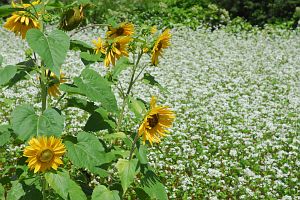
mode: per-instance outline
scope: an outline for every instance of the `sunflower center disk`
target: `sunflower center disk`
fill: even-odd
[[[48,162],[52,160],[53,156],[53,152],[51,150],[47,149],[45,150],[43,150],[40,155],[39,160],[42,162]]]
[[[160,40],[157,46],[157,48],[159,51],[162,47],[162,42]]]
[[[116,32],[117,35],[119,36],[123,35],[124,29],[122,28],[118,28]]]
[[[151,128],[155,127],[158,123],[159,122],[159,118],[158,114],[151,115],[151,118],[147,118],[149,119],[147,120],[149,125]]]

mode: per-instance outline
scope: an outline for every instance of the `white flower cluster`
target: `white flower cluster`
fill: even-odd
[[[300,55],[300,33],[295,31],[259,31],[255,33],[244,33],[234,34],[228,33],[221,29],[213,32],[201,29],[195,31],[185,28],[173,29],[172,46],[164,52],[164,58],[160,59],[159,67],[150,67],[146,69],[169,93],[165,93],[154,87],[145,85],[141,81],[135,85],[133,93],[148,102],[151,95],[157,95],[159,103],[170,106],[176,112],[176,119],[170,135],[157,147],[149,148],[149,157],[150,163],[166,181],[166,186],[170,199],[181,199],[185,197],[189,199],[300,199],[300,160]],[[25,102],[37,102],[38,91],[30,87],[29,83],[22,82],[16,87],[1,91],[0,100],[1,121],[7,123],[9,114],[15,105]],[[0,43],[5,45],[0,46],[0,53],[4,58],[4,64],[14,64],[24,59],[23,49],[27,46],[12,34],[0,29]],[[66,132],[75,131],[84,125],[88,114],[76,109],[66,109],[66,114],[71,118],[66,120]],[[62,70],[70,77],[78,76],[84,66],[78,58],[78,53],[71,52]],[[75,36],[89,43],[104,31],[89,30]],[[122,85],[127,86],[129,71],[125,71],[121,76]],[[98,64],[92,66],[103,74],[106,68]],[[136,124],[128,122],[128,127],[137,128]],[[149,62],[150,57],[147,61],[144,57],[143,62]]]

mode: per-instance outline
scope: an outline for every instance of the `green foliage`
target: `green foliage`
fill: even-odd
[[[253,24],[262,26],[266,23],[274,23],[277,21],[281,21],[289,19],[292,17],[296,7],[300,5],[300,1],[287,0],[289,1],[281,0],[269,0],[265,1],[245,0],[247,1],[241,0],[236,1],[228,0],[222,0],[218,1],[213,1],[217,4],[229,11],[233,18],[238,16],[244,18]]]
[[[75,84],[79,89],[79,91],[87,96],[89,100],[97,102],[100,102],[102,107],[108,111],[110,112],[117,113],[118,111],[117,103],[114,95],[111,90],[111,85],[107,80],[102,77],[95,71],[87,68],[82,71],[81,76],[81,77],[74,78],[74,82]]]
[[[69,198],[72,200],[83,200],[87,199],[86,196],[82,190],[70,177],[67,171],[58,171],[55,173],[50,172],[45,174],[45,178],[47,182],[63,199],[68,200]]]
[[[99,142],[98,138],[90,133],[83,132],[79,132],[77,136],[77,142],[75,143],[68,141],[65,142],[68,151],[67,155],[74,165],[80,168],[86,168],[90,170],[92,172],[97,174],[101,176],[107,176],[107,172],[99,167],[100,166],[106,163],[110,162],[114,159],[114,155],[110,153],[105,153],[103,145]]]
[[[17,66],[9,65],[1,69],[0,70],[0,86],[7,84],[15,75],[17,72]]]
[[[52,31],[47,37],[44,33],[37,29],[31,29],[27,32],[26,37],[26,39],[29,45],[33,50],[34,51],[39,54],[45,63],[47,67],[59,77],[60,75],[60,68],[62,64],[63,64],[67,54],[70,45],[70,41],[69,36],[62,31],[58,30],[56,30]]]
[[[1,125],[0,128],[0,146],[2,146],[7,143],[10,139],[11,134],[10,127],[9,125]]]
[[[100,185],[96,186],[93,192],[92,196],[92,200],[100,200],[98,199],[105,200],[120,200],[120,198],[118,193],[119,192],[115,190],[111,191],[104,186],[103,185]]]
[[[120,178],[122,187],[125,193],[128,188],[133,181],[137,172],[137,166],[138,160],[136,159],[127,160],[123,159],[119,159],[117,163],[116,162],[116,167],[118,171],[119,177]]]
[[[21,184],[17,181],[12,181],[12,183],[11,181],[12,185],[11,189],[8,192],[7,196],[7,200],[17,200],[21,198],[21,197],[25,195],[25,193]]]
[[[16,107],[12,114],[11,119],[12,127],[14,131],[18,136],[18,138],[22,140],[26,140],[33,136],[46,135],[50,136],[51,135],[60,136],[63,130],[64,126],[64,119],[56,110],[49,108],[40,115],[36,114],[34,108],[30,105],[24,104]]]

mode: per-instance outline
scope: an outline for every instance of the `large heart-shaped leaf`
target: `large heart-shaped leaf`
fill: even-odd
[[[101,106],[108,111],[116,113],[118,110],[116,99],[113,92],[111,90],[111,86],[109,82],[104,78],[100,76],[97,72],[91,69],[87,68],[83,70],[81,74],[81,78],[74,78],[75,85],[79,88],[81,93],[83,93],[92,101],[101,102]]]
[[[18,136],[22,140],[26,140],[33,136],[44,135],[49,135],[47,136],[53,135],[58,136],[62,133],[64,126],[64,119],[55,109],[49,108],[40,116],[36,114],[34,109],[32,106],[25,104],[26,105],[21,105],[15,108],[15,109],[12,113],[11,121],[13,130]]]
[[[26,39],[30,47],[41,57],[48,68],[52,71],[59,77],[60,73],[60,66],[63,64],[67,54],[70,44],[70,40],[68,35],[62,31],[60,30],[55,30],[51,32],[48,36],[44,35],[44,33],[37,29],[31,29],[27,32],[26,37]]]
[[[157,177],[153,171],[149,170],[144,174],[143,180],[142,178],[141,183],[142,189],[152,198],[150,199],[167,200],[168,198],[164,185],[159,181],[159,177]]]
[[[128,188],[133,181],[135,176],[137,173],[136,169],[138,160],[136,159],[127,160],[125,159],[119,159],[116,165],[117,171],[118,169],[118,174],[121,181],[121,183],[124,193],[125,193]]]
[[[79,132],[77,136],[77,143],[74,143],[70,141],[66,141],[65,144],[67,148],[68,152],[67,155],[74,165],[81,168],[88,168],[91,172],[99,174],[101,176],[105,176],[108,174],[102,169],[98,167],[104,163],[108,163],[114,159],[114,154],[108,153],[105,152],[103,147],[101,143],[99,142],[98,138],[90,133],[83,132]]]
[[[68,172],[66,171],[57,171],[57,173],[54,173],[50,172],[45,174],[45,176],[46,180],[51,187],[52,188],[64,199],[66,200],[70,199],[75,200],[83,200],[87,199],[86,196],[79,185],[76,184],[69,176]]]
[[[15,75],[17,72],[17,66],[15,66],[9,65],[1,69],[0,70],[0,86],[3,85],[7,84]]]
[[[103,185],[100,185],[96,186],[92,194],[92,200],[120,200],[120,198],[118,194],[118,191],[115,190],[111,191],[104,186]]]

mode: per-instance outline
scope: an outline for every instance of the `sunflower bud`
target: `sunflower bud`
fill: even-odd
[[[82,21],[84,17],[83,12],[83,7],[82,5],[78,8],[74,8],[70,9],[63,13],[60,23],[59,28],[64,30],[66,31],[70,31],[78,27],[81,22]]]

